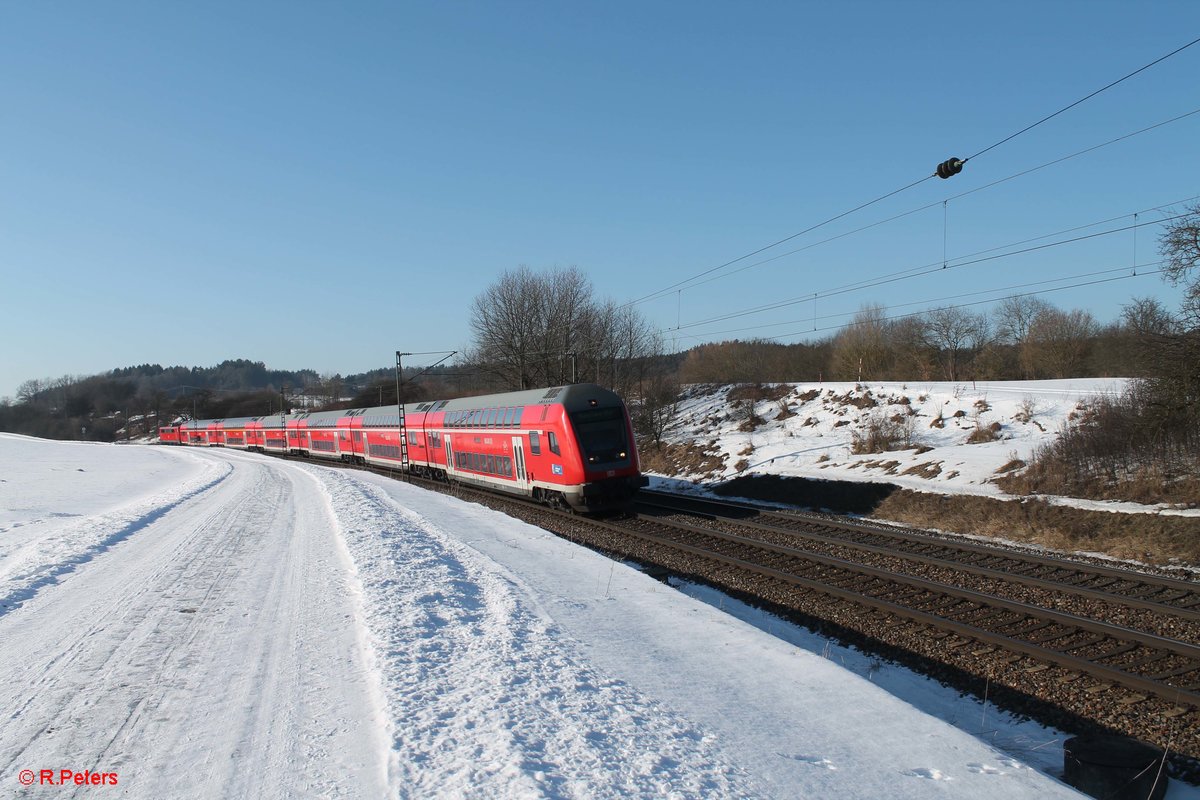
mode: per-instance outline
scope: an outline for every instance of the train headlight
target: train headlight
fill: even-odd
[[[626,458],[627,457],[627,453],[623,451],[618,453],[618,457],[622,459]]]

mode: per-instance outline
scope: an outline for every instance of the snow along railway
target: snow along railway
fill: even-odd
[[[619,564],[495,512],[383,478],[231,451],[67,444],[0,434],[0,668],[3,672],[0,773],[5,795],[44,797],[43,776],[59,779],[65,770],[116,775],[120,796],[147,797],[712,796],[1073,797],[1076,793],[1013,753],[1033,746],[1003,750],[919,711],[831,661],[792,646]]]

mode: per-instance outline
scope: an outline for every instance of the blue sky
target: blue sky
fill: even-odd
[[[969,156],[1200,35],[1200,4],[1194,2],[926,3],[202,3],[24,3],[0,1],[0,397],[30,378],[92,373],[143,362],[207,366],[237,356],[262,360],[272,368],[351,372],[390,365],[395,351],[453,350],[468,345],[471,299],[508,269],[578,266],[591,276],[597,296],[627,302],[689,278],[928,175],[948,156]],[[675,348],[712,338],[827,335],[865,303],[881,303],[896,313],[945,304],[952,296],[1058,279],[1156,261],[1155,226],[924,276],[826,297],[836,287],[1107,219],[1126,218],[1085,232],[1162,219],[1152,208],[1200,195],[1200,114],[942,205],[944,199],[1200,108],[1200,44],[979,157],[948,182],[935,178],[737,267],[932,204],[933,208],[638,305]],[[1144,275],[1043,295],[1048,301],[1111,321],[1131,296],[1155,296],[1175,305],[1179,291]],[[817,293],[812,299],[776,311],[698,327],[699,319]]]

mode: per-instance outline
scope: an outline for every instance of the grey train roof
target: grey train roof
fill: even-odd
[[[591,399],[611,404],[619,402],[619,398],[614,392],[594,384],[574,384],[563,386],[455,399],[455,400],[416,404],[415,408],[406,403],[406,413],[411,413],[410,408],[416,411],[453,411],[495,407],[563,404],[569,412],[589,408]],[[421,407],[427,405],[433,406],[427,409]]]
[[[448,412],[514,406],[527,406],[563,404],[569,412],[590,408],[592,399],[610,405],[619,402],[621,398],[616,393],[594,384],[573,384],[564,386],[476,396],[446,400],[439,400],[405,404],[406,417],[417,413]],[[363,418],[363,426],[368,427],[399,426],[397,405],[391,405],[356,410]],[[344,417],[352,412],[340,412]]]
[[[596,384],[573,384],[563,386],[425,402],[405,404],[405,416],[423,412],[458,411],[500,407],[562,404],[570,412],[590,408],[592,399],[609,405],[621,401],[617,394]],[[302,412],[286,415],[286,421],[305,420],[308,428],[332,428],[338,420],[347,417],[361,416],[365,427],[399,426],[397,405],[315,412]],[[199,420],[189,423],[197,428],[221,421],[228,427],[242,427],[251,421],[261,421],[263,428],[281,428],[283,417],[276,414],[245,418]]]

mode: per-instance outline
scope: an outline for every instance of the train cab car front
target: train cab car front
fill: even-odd
[[[648,485],[648,478],[641,475],[629,418],[624,404],[616,394],[593,387],[579,387],[564,403],[582,463],[584,479],[566,498],[572,507],[585,514],[627,509],[640,487]]]

